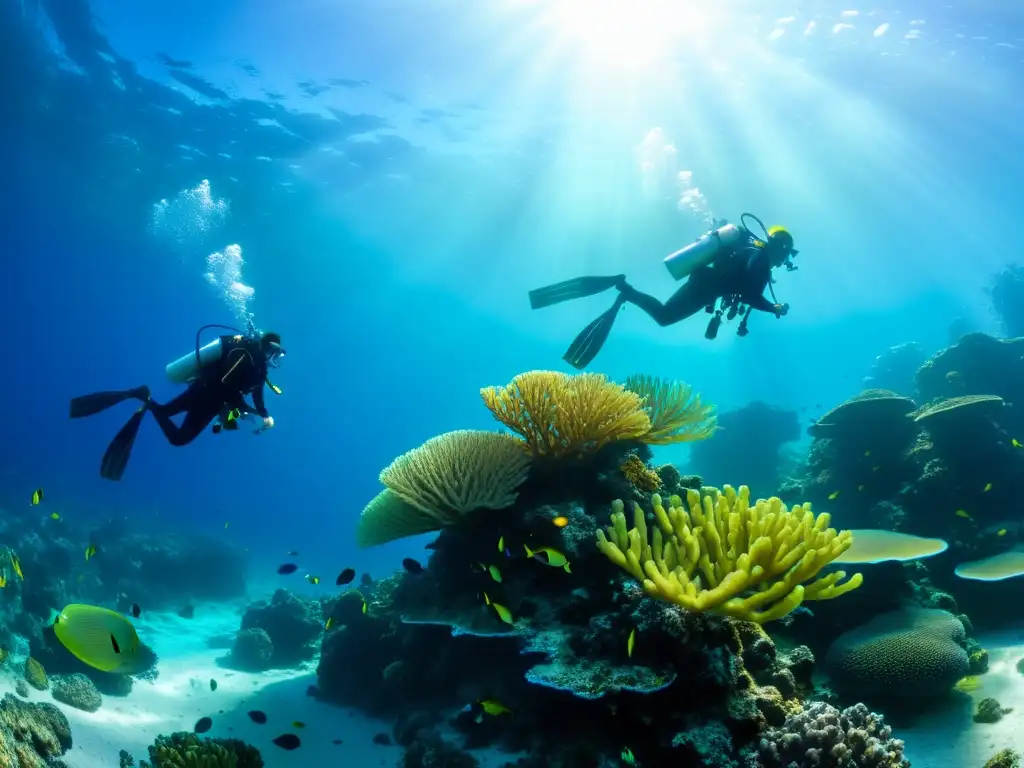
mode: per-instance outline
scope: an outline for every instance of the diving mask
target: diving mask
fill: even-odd
[[[266,356],[268,366],[275,368],[278,368],[286,355],[286,350],[279,344],[272,342],[267,345]]]

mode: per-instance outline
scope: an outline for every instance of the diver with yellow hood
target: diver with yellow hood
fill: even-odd
[[[607,339],[619,311],[626,302],[640,308],[663,328],[693,316],[702,309],[713,315],[704,334],[707,339],[715,339],[723,319],[730,320],[741,314],[737,334],[746,336],[748,319],[754,309],[781,317],[788,313],[789,305],[778,302],[774,294],[772,270],[784,266],[789,271],[796,269],[791,260],[797,253],[792,235],[783,227],[774,226],[769,229],[754,215],[744,212],[739,226],[721,221],[715,222],[713,229],[694,242],[666,257],[663,261],[674,280],[688,279],[664,304],[655,297],[637,290],[626,282],[625,275],[580,277],[531,291],[529,295],[532,309],[538,309],[615,288],[620,292],[611,308],[590,323],[576,338],[563,357],[574,368],[582,369],[594,359]],[[763,237],[756,236],[746,224],[748,219],[756,222],[764,233]],[[766,289],[771,295],[771,301],[764,294]]]

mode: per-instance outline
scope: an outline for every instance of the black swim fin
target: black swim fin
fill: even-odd
[[[111,391],[105,391],[82,396],[72,399],[70,403],[70,418],[76,418],[87,417],[108,409],[130,399],[146,400],[150,394],[148,386],[142,386],[131,390]]]
[[[618,314],[626,299],[620,295],[610,309],[603,313],[582,330],[573,342],[563,357],[565,361],[578,370],[585,368],[596,356],[602,348],[613,326]]]
[[[123,475],[130,457],[133,446],[143,420],[148,410],[145,405],[137,410],[116,435],[108,447],[103,457],[100,473],[102,478],[114,481],[119,481]]]
[[[579,277],[530,291],[529,298],[532,309],[539,309],[570,300],[595,295],[614,287],[625,285],[625,275],[613,276],[589,276]]]

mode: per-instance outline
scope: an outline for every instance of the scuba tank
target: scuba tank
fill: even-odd
[[[733,224],[726,224],[719,228],[708,232],[694,242],[666,257],[664,263],[674,280],[681,280],[688,276],[695,270],[711,263],[721,252],[733,249],[749,237],[749,232]]]
[[[173,382],[179,384],[188,384],[197,378],[200,369],[216,363],[220,360],[223,354],[220,337],[196,350],[192,350],[167,365],[165,369],[168,378]]]

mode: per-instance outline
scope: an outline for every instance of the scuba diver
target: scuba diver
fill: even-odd
[[[93,415],[131,399],[140,400],[143,404],[116,435],[104,454],[101,466],[101,476],[112,481],[120,480],[127,465],[136,436],[146,413],[152,413],[169,443],[177,447],[189,444],[216,419],[222,426],[244,415],[256,414],[261,420],[260,432],[272,428],[275,422],[265,407],[263,387],[266,383],[277,395],[282,393],[268,378],[269,368],[278,368],[285,354],[279,333],[259,332],[251,322],[247,334],[232,327],[214,324],[202,326],[196,334],[195,349],[166,366],[167,377],[173,382],[189,386],[165,405],[151,399],[148,385],[120,391],[105,391],[74,398],[70,405],[70,418],[80,418]],[[200,335],[209,328],[222,328],[233,332],[200,347]],[[180,427],[171,418],[184,413]],[[244,400],[246,393],[252,396],[252,407]]]
[[[713,315],[704,334],[707,339],[715,339],[723,319],[731,320],[738,315],[742,316],[737,332],[739,336],[747,336],[749,315],[755,309],[781,317],[788,313],[789,305],[778,303],[773,288],[772,270],[784,265],[789,272],[796,269],[791,260],[797,253],[792,235],[783,227],[774,226],[769,229],[753,214],[743,213],[739,227],[722,221],[712,222],[713,229],[694,242],[665,258],[664,263],[675,280],[688,279],[665,303],[627,284],[625,275],[579,277],[530,291],[529,296],[532,309],[539,309],[569,300],[590,296],[614,288],[620,292],[612,307],[586,326],[571,344],[563,359],[580,371],[594,359],[607,339],[619,311],[626,302],[643,309],[659,326],[665,327],[691,317],[702,309]],[[756,221],[765,237],[756,237],[746,224],[747,219]],[[763,295],[766,289],[771,293],[771,302]]]

